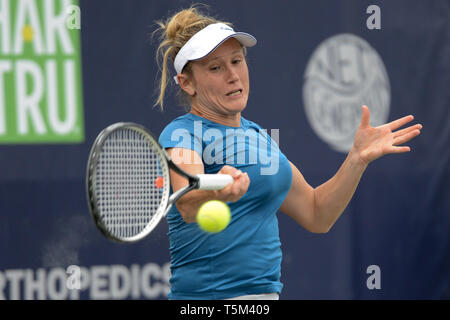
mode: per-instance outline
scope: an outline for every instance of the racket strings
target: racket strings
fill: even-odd
[[[163,188],[159,188],[154,184],[155,180],[162,176],[161,155],[152,148],[151,142],[141,133],[126,127],[111,133],[106,140],[103,146],[96,173],[96,196],[103,223],[110,233],[119,238],[129,238],[139,234],[148,226],[153,217],[160,207],[164,193]]]

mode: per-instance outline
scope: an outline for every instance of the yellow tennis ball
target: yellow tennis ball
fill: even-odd
[[[217,200],[212,200],[204,203],[199,209],[197,215],[197,222],[201,229],[207,232],[214,233],[220,232],[225,229],[228,225],[230,221],[231,217],[231,213],[229,208],[227,204],[221,201]]]

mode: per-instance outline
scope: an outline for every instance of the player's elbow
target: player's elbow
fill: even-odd
[[[298,221],[299,223],[306,231],[317,234],[323,234],[328,233],[332,226],[317,220],[311,217],[308,219],[303,219],[302,221]]]
[[[308,230],[309,232],[319,234],[324,234],[328,233],[331,228],[331,226],[325,225],[313,225],[315,226],[311,226]]]
[[[309,231],[313,233],[324,234],[329,232],[329,231],[332,227],[334,223],[328,220],[330,219],[326,219],[326,215],[325,215],[320,211],[316,192],[314,192],[312,210],[310,210],[310,229]]]
[[[319,234],[325,234],[329,232],[333,225],[333,223],[329,221],[322,219],[315,214],[314,214],[311,222],[308,227],[308,231]]]

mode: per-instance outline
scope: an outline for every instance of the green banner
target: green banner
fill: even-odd
[[[81,143],[84,139],[81,61],[80,32],[80,12],[77,0],[0,0],[0,144],[33,143]]]

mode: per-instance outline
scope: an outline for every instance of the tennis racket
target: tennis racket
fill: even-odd
[[[140,240],[148,235],[158,224],[178,199],[188,192],[195,189],[210,190],[218,190],[223,188],[234,180],[230,175],[222,174],[204,174],[192,175],[187,173],[174,164],[167,153],[147,129],[139,124],[122,122],[113,124],[101,131],[92,145],[87,165],[86,187],[89,210],[98,229],[109,239],[120,242],[132,242]],[[189,184],[170,195],[170,179],[169,168],[188,179]]]

